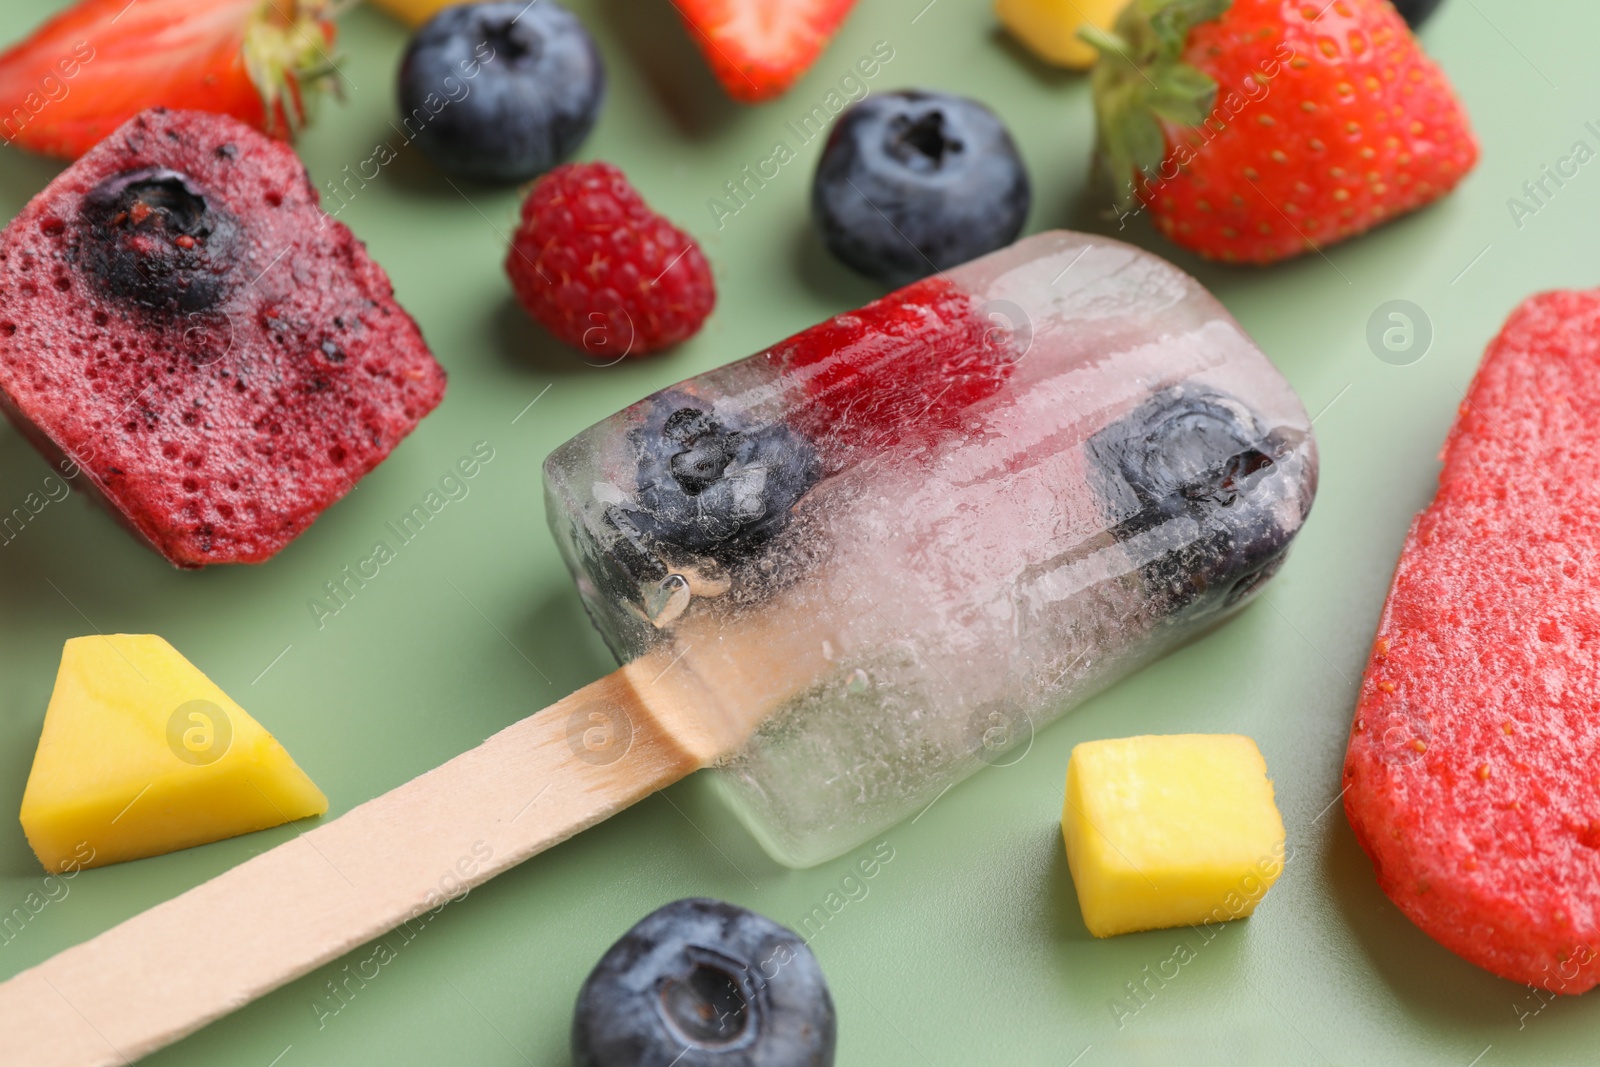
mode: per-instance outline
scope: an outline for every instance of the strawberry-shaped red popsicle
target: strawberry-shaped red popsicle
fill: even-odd
[[[1413,923],[1451,951],[1503,977],[1559,993],[1578,994],[1600,983],[1600,661],[1594,653],[1600,637],[1594,606],[1600,599],[1600,434],[1600,291],[1544,293],[1520,306],[1490,346],[1445,445],[1438,495],[1411,527],[1375,638],[1352,728],[1344,772],[1346,813],[1386,892]]]

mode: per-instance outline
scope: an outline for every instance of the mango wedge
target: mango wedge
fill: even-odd
[[[328,800],[271,734],[162,638],[149,635],[100,635],[67,640],[21,808],[21,823],[31,846],[47,870],[56,872],[153,856],[325,813]]]
[[[1062,824],[1069,864],[1086,928],[1096,937],[1181,925],[1225,922],[1250,915],[1281,872],[1285,861],[1285,833],[1263,757],[1252,739],[1235,735],[1171,735],[1086,742],[1075,747],[1069,760]]]

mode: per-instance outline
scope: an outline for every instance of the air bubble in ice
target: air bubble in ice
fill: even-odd
[[[651,622],[658,628],[664,628],[671,625],[687,610],[692,598],[690,583],[682,574],[672,573],[658,583],[646,596],[645,609]]]

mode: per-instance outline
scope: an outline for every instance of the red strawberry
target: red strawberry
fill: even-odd
[[[521,306],[556,337],[598,359],[645,355],[685,340],[697,333],[715,305],[714,278],[697,242],[650,209],[617,167],[603,162],[564,164],[540,178],[528,193],[505,265]]]
[[[1209,258],[1264,264],[1343,240],[1448,193],[1476,164],[1479,149],[1465,113],[1445,76],[1424,53],[1388,0],[1149,0],[1127,6],[1112,33],[1085,32],[1103,53],[1093,78],[1102,158],[1127,209],[1138,196],[1167,237]]]
[[[856,0],[676,0],[676,5],[711,68],[730,96],[744,103],[756,103],[781,95],[814,63],[853,6]]]
[[[286,138],[303,126],[315,97],[336,85],[331,53],[336,30],[327,17],[327,0],[85,0],[42,25],[32,36],[0,56],[0,140],[63,158],[77,158],[132,116],[148,108],[195,109],[230,115],[272,136]]]

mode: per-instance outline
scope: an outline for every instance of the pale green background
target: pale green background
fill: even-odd
[[[1434,488],[1436,453],[1483,346],[1519,299],[1540,288],[1596,284],[1600,163],[1591,164],[1519,230],[1505,203],[1520,187],[1600,121],[1600,7],[1575,0],[1529,5],[1518,0],[1449,0],[1423,37],[1459,86],[1485,145],[1482,166],[1449,201],[1362,239],[1264,272],[1207,267],[1134,228],[1134,237],[1197,271],[1284,370],[1314,414],[1323,457],[1321,496],[1289,565],[1260,602],[1228,627],[1135,677],[1042,734],[1020,764],[980,774],[886,837],[895,858],[814,940],[839,1006],[841,1064],[1498,1064],[1591,1062],[1600,1039],[1600,1000],[1563,1000],[1519,1021],[1542,1002],[1443,951],[1410,925],[1382,895],[1334,800],[1357,678],[1405,526]],[[620,163],[652,203],[698,235],[717,273],[721,304],[702,335],[672,355],[597,370],[542,337],[513,305],[500,267],[516,191],[449,186],[411,150],[387,168],[341,216],[371,248],[452,375],[448,399],[379,471],[269,565],[178,574],[77,497],[48,507],[0,556],[0,811],[19,803],[63,639],[96,629],[163,633],[277,734],[343,813],[611,669],[545,532],[537,469],[550,449],[597,419],[661,386],[743,355],[877,293],[830,261],[807,227],[807,195],[816,142],[719,233],[705,201],[771,144],[879,39],[896,50],[874,87],[930,86],[979,96],[1004,116],[1025,153],[1038,193],[1029,229],[1098,225],[1083,194],[1092,134],[1085,79],[1037,67],[999,35],[982,0],[864,0],[830,50],[785,100],[753,110],[724,101],[663,0],[585,0],[574,5],[598,38],[612,72],[610,103],[583,155]],[[690,780],[488,885],[447,910],[321,1030],[312,1003],[336,966],[300,981],[148,1061],[168,1067],[565,1064],[571,1004],[584,975],[612,940],[644,913],[683,894],[719,895],[792,924],[837,886],[855,857],[796,873],[769,862],[701,780]],[[1204,945],[1188,930],[1093,941],[1081,924],[1057,832],[1061,777],[1073,743],[1112,735],[1239,730],[1261,743],[1296,854],[1257,916]],[[86,874],[0,951],[0,975],[9,975],[292,836],[285,828]],[[392,139],[392,79],[405,32],[376,12],[356,11],[343,24],[348,101],[328,108],[301,148],[319,183]],[[482,439],[497,458],[350,606],[318,630],[306,603]],[[1422,362],[1398,368],[1376,360],[1363,339],[1369,314],[1389,299],[1415,300],[1431,316],[1436,339]],[[10,430],[0,433],[0,512],[41,486],[49,468]],[[1119,1030],[1110,1003],[1183,941],[1197,957]],[[0,913],[42,884],[19,827],[0,824]],[[9,218],[57,172],[54,163],[0,151],[0,210]],[[4,0],[0,40],[17,39],[52,4]]]

